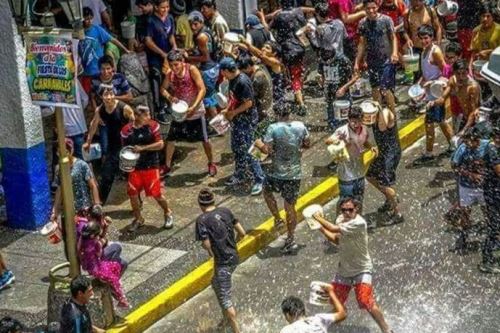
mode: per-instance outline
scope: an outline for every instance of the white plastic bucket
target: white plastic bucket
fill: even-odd
[[[124,21],[119,25],[121,25],[121,29],[123,38],[126,39],[131,39],[135,38],[135,23],[131,21]]]
[[[255,158],[261,161],[261,162],[265,160],[268,156],[268,154],[263,153],[260,149],[255,146],[255,143],[249,148],[248,153],[251,155]]]
[[[189,107],[187,103],[181,100],[176,103],[172,104],[171,108],[172,112],[172,117],[174,121],[179,122],[183,122],[186,118],[187,112]]]
[[[140,156],[141,155],[133,151],[133,147],[129,146],[125,146],[120,152],[120,160],[119,164],[120,170],[124,171],[125,172],[131,172],[135,170],[136,163]]]
[[[215,95],[215,98],[219,107],[223,109],[227,108],[228,104],[228,100],[226,96],[223,93],[219,92]]]
[[[215,116],[209,123],[210,126],[220,135],[224,134],[230,128],[230,124],[228,120],[225,118],[223,114],[218,114],[220,115]]]
[[[308,38],[306,35],[306,31],[307,25],[297,30],[295,34],[296,36],[304,47],[306,47],[310,45],[310,43]]]
[[[430,92],[431,95],[435,98],[440,98],[443,94],[448,82],[449,81],[445,78],[440,78],[440,79],[433,81],[429,88]]]
[[[440,16],[444,16],[455,15],[458,11],[459,7],[457,3],[452,1],[445,0],[440,4],[437,7],[437,12]]]
[[[416,85],[413,85],[409,88],[408,93],[409,97],[415,102],[419,102],[420,101],[424,98],[425,94],[425,90],[418,84],[414,84]]]
[[[100,159],[102,155],[102,151],[101,147],[99,143],[94,143],[92,144],[91,144],[88,150],[86,150],[82,148],[82,155],[84,160],[86,161],[90,161],[98,159]]]
[[[473,71],[474,77],[479,78],[481,78],[481,70],[484,64],[488,63],[487,62],[486,60],[475,60],[472,65],[473,69]]]
[[[347,100],[338,100],[334,102],[334,115],[335,119],[340,120],[344,120],[348,118],[348,115],[350,107],[350,102]]]
[[[320,306],[324,306],[329,305],[329,295],[324,291],[323,286],[325,286],[329,284],[319,281],[312,281],[310,285],[310,292],[309,303],[313,305]]]
[[[362,121],[364,125],[372,125],[376,123],[377,118],[377,114],[380,110],[380,106],[371,101],[366,101],[362,103],[361,102],[360,107],[363,111],[363,116]]]
[[[406,71],[417,72],[419,69],[419,61],[420,57],[419,54],[413,54],[413,52],[411,52],[408,54],[403,55],[403,61],[404,67]]]
[[[312,216],[318,212],[322,214],[323,210],[322,205],[314,204],[305,208],[302,212],[303,217],[305,218],[306,222],[311,230],[317,230],[321,228],[321,224]]]

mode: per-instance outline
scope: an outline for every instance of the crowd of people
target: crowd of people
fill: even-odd
[[[121,177],[122,150],[128,146],[138,157],[132,171],[127,172],[127,192],[134,218],[127,231],[134,233],[146,223],[142,213],[142,195],[154,198],[164,212],[164,228],[174,228],[174,209],[162,192],[161,180],[172,175],[175,146],[179,141],[200,142],[207,159],[207,175],[216,178],[218,170],[210,139],[217,133],[208,124],[216,117],[230,123],[231,150],[234,156],[234,173],[224,184],[229,187],[251,184],[251,195],[263,195],[277,228],[286,227],[287,236],[281,252],[286,254],[296,250],[295,231],[297,220],[296,202],[304,175],[301,166],[302,151],[310,147],[310,135],[306,125],[298,119],[311,113],[304,101],[304,81],[306,73],[317,67],[319,87],[324,91],[326,123],[332,134],[325,142],[328,147],[342,146],[346,156],[335,160],[340,192],[336,223],[330,223],[320,214],[315,215],[326,238],[339,246],[341,264],[331,286],[324,287],[324,292],[334,303],[335,316],[305,317],[304,302],[294,297],[283,300],[282,309],[290,325],[281,332],[305,332],[315,326],[323,333],[329,325],[345,318],[344,304],[350,289],[354,287],[359,305],[370,313],[383,332],[392,332],[374,298],[371,282],[372,266],[367,244],[367,223],[361,215],[366,180],[385,196],[385,202],[379,209],[390,225],[405,222],[395,187],[401,148],[398,137],[397,84],[412,85],[423,92],[420,99],[414,98],[410,107],[425,117],[425,151],[413,164],[423,166],[435,159],[435,124],[439,126],[449,144],[447,151],[457,177],[458,201],[445,216],[458,233],[457,250],[467,248],[468,235],[476,223],[471,216],[471,207],[478,204],[484,209],[486,234],[479,270],[489,273],[500,273],[500,267],[493,255],[500,239],[500,214],[497,203],[500,198],[500,27],[496,2],[457,0],[458,10],[441,5],[444,1],[404,0],[348,0],[304,1],[280,0],[280,8],[270,12],[256,11],[245,18],[245,32],[234,40],[227,23],[214,0],[201,0],[189,14],[184,0],[135,0],[142,14],[136,18],[136,37],[126,39],[115,37],[120,28],[101,0],[83,0],[85,37],[78,46],[80,63],[79,84],[81,103],[78,109],[64,109],[67,136],[66,147],[70,160],[77,221],[78,252],[83,269],[95,278],[109,283],[120,306],[129,307],[119,279],[128,265],[121,257],[121,245],[107,240],[106,232],[111,221],[103,212],[116,177]],[[231,275],[238,263],[235,233],[242,239],[246,232],[231,211],[215,205],[214,193],[204,188],[197,199],[203,213],[196,221],[196,238],[216,261],[212,285],[223,312],[234,332],[240,332],[231,298]],[[366,109],[354,101],[362,95],[358,84],[367,80],[371,89],[370,105],[378,110],[372,122],[364,121]],[[80,307],[91,291],[88,281],[80,279],[72,282],[73,303]],[[54,180],[56,191],[51,219],[55,225],[60,214],[61,194],[57,175]],[[0,290],[15,279],[0,255]],[[182,101],[188,105],[183,121],[172,120],[173,106]],[[102,156],[91,162],[83,160],[98,142]],[[371,151],[375,156],[366,174],[363,162],[364,151]],[[92,326],[88,313],[81,309],[79,313],[88,319],[78,332],[89,332]],[[286,217],[281,219],[275,193],[283,198]],[[270,156],[271,165],[263,170],[258,155]],[[316,64],[306,63],[306,52],[314,52]],[[412,70],[407,64],[413,56],[418,56],[418,66]],[[74,305],[69,304],[64,311],[74,313]],[[65,24],[59,14],[57,24]],[[435,91],[437,81],[442,89]]]

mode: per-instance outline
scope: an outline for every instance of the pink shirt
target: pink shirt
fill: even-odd
[[[444,78],[450,79],[453,74],[453,70],[452,65],[448,64],[445,64],[444,69],[443,67],[442,74]]]
[[[329,12],[329,18],[336,19],[341,19],[341,10],[345,13],[349,14],[353,13],[355,8],[354,4],[352,0],[328,0]],[[351,39],[354,37],[357,30],[357,21],[356,23],[348,24],[347,23],[346,28],[349,39]]]

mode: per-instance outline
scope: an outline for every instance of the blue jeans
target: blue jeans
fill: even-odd
[[[231,140],[231,148],[234,154],[235,162],[235,168],[234,177],[239,180],[244,180],[247,167],[249,167],[254,179],[255,184],[256,183],[262,184],[264,180],[264,174],[261,167],[260,162],[251,155],[248,152],[253,142],[254,126],[248,122],[242,121],[232,123]]]
[[[99,144],[101,145],[101,149],[102,155],[103,156],[107,155],[108,151],[108,128],[104,125],[99,125]]]

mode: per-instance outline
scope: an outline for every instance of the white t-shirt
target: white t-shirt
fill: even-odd
[[[341,236],[339,240],[339,255],[338,274],[344,277],[352,277],[362,273],[371,273],[373,268],[372,262],[368,248],[368,242],[367,223],[365,219],[359,215],[347,222],[343,222],[344,218],[343,215],[339,215],[336,221],[336,225],[340,227],[341,232]]]
[[[281,330],[280,333],[327,333],[330,326],[334,323],[338,321],[337,315],[332,313],[321,313],[313,316],[298,320],[293,323],[288,325]]]
[[[364,146],[369,138],[369,132],[366,126],[362,124],[361,132],[358,134],[351,129],[347,123],[337,129],[334,133],[331,138],[335,138],[342,140],[346,143],[346,147],[349,153],[350,159],[342,162],[338,164],[338,176],[341,181],[352,181],[364,177],[365,172],[362,160],[362,153],[365,149]]]
[[[93,13],[93,17],[92,24],[97,25],[102,25],[101,13],[105,11],[107,9],[105,5],[102,0],[82,0],[82,8],[87,7],[91,9]]]

